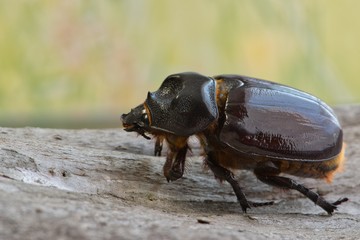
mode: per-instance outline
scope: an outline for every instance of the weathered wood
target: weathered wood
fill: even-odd
[[[119,129],[93,130],[67,130],[28,128],[0,128],[0,239],[195,239],[203,238],[218,239],[274,239],[293,238],[332,239],[337,238],[354,239],[358,237],[360,226],[360,185],[358,169],[360,169],[360,133],[359,106],[345,106],[336,109],[343,124],[347,146],[345,171],[336,175],[333,184],[327,184],[321,180],[301,179],[300,181],[319,192],[328,200],[336,200],[341,197],[350,197],[350,202],[344,203],[334,215],[329,218],[322,210],[296,192],[284,191],[272,188],[257,181],[251,172],[237,172],[239,180],[249,199],[260,201],[275,200],[277,204],[273,206],[250,209],[248,215],[243,215],[229,184],[219,184],[213,177],[212,173],[202,168],[202,158],[196,140],[192,141],[193,155],[189,157],[184,178],[168,184],[162,173],[163,157],[153,157],[154,143],[137,136],[133,133],[127,133]]]

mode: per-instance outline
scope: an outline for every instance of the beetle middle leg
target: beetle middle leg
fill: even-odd
[[[268,162],[262,165],[255,168],[254,172],[257,178],[261,181],[267,184],[277,187],[289,189],[293,189],[298,191],[308,198],[317,205],[324,209],[328,214],[332,214],[335,209],[342,203],[348,201],[348,198],[342,198],[332,203],[327,201],[317,193],[309,189],[303,185],[298,183],[294,180],[290,178],[279,176],[280,171],[272,162]]]
[[[254,202],[248,201],[233,173],[229,170],[219,165],[215,159],[215,158],[212,152],[209,152],[207,155],[206,162],[207,166],[211,169],[215,176],[217,178],[222,181],[224,180],[228,182],[232,187],[237,198],[241,206],[243,212],[246,213],[247,209],[253,207],[257,207],[261,206],[272,205],[274,201],[266,202]]]
[[[157,136],[156,139],[156,141],[154,149],[154,156],[161,156],[161,154],[163,146],[164,137],[162,136]]]

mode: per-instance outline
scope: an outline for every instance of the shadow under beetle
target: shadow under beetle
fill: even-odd
[[[189,150],[188,139],[192,134],[197,136],[206,155],[204,162],[218,179],[227,181],[231,185],[244,212],[249,208],[273,204],[273,202],[264,202],[260,203],[248,201],[230,169],[241,169],[252,170],[259,180],[270,185],[282,188],[297,190],[331,215],[338,205],[349,199],[343,197],[337,201],[330,203],[313,191],[280,173],[310,178],[322,178],[330,182],[335,172],[340,169],[344,160],[344,149],[342,129],[332,109],[318,98],[306,93],[284,85],[249,77],[237,75],[220,75],[213,77],[208,77],[192,72],[185,72],[168,76],[157,91],[148,93],[146,100],[127,114],[123,114],[121,118],[126,131],[133,131],[150,140],[146,133],[152,134],[156,138],[155,149],[155,155],[160,156],[164,140],[169,148],[163,170],[167,181],[175,181],[183,176],[187,151]]]

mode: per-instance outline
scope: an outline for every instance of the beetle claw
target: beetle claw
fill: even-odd
[[[341,203],[345,202],[349,200],[346,196],[345,198],[341,198],[334,202],[332,204],[336,206],[341,204]]]
[[[244,205],[240,203],[241,207],[241,210],[243,210],[243,213],[246,213],[248,208],[250,209],[251,208],[249,203],[248,203],[245,205]]]
[[[177,180],[178,179],[182,177],[183,176],[183,172],[179,171],[175,171],[172,169],[171,169],[168,176],[166,176],[166,178],[168,182]]]
[[[348,201],[349,199],[345,197],[346,198],[341,198],[336,201],[332,203],[326,202],[328,204],[323,204],[321,207],[331,216],[334,211],[335,210],[336,210],[338,205],[342,204],[344,202]]]

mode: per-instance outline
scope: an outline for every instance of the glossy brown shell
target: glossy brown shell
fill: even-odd
[[[342,131],[338,121],[333,111],[324,102],[313,96],[295,89],[285,86],[270,82],[242,76],[232,75],[223,75],[215,77],[217,79],[224,79],[224,83],[235,81],[239,81],[239,85],[229,91],[224,112],[225,116],[225,121],[219,133],[219,137],[220,141],[237,151],[247,154],[256,155],[273,158],[301,160],[320,160],[329,159],[339,154],[342,148]]]

